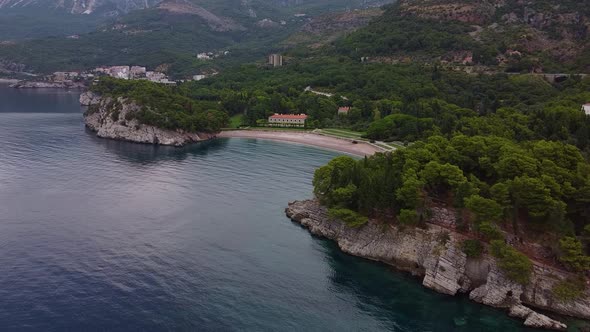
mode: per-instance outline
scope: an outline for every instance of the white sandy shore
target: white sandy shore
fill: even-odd
[[[14,79],[0,78],[0,84],[11,84],[18,83],[19,81],[18,79]]]
[[[251,130],[233,130],[231,131],[223,131],[217,136],[224,138],[252,138],[273,140],[296,143],[313,146],[346,153],[358,156],[368,156],[381,151],[379,148],[364,142],[359,142],[355,144],[348,140],[340,139],[334,137],[324,136],[308,132],[273,131]]]

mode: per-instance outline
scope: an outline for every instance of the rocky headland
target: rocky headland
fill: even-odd
[[[535,311],[534,309],[590,320],[590,290],[586,290],[582,296],[572,301],[562,302],[556,299],[551,292],[552,287],[560,281],[566,279],[569,275],[561,270],[535,263],[530,283],[522,285],[508,279],[500,269],[492,256],[484,255],[479,259],[469,258],[460,248],[460,243],[465,237],[461,234],[440,226],[429,223],[427,228],[413,228],[401,229],[372,220],[360,227],[351,227],[342,221],[329,219],[327,208],[320,205],[317,200],[293,201],[286,210],[287,217],[309,229],[312,234],[335,240],[342,251],[349,254],[385,263],[422,278],[422,285],[438,292],[450,295],[461,293],[468,293],[471,300],[487,305],[508,310],[510,316],[524,319],[524,326],[557,330],[564,330],[568,327],[556,319]],[[454,214],[442,209],[435,209],[431,218],[448,218]]]
[[[86,88],[86,84],[79,82],[62,82],[40,81],[19,81],[9,86],[13,88],[24,89],[49,88],[68,89],[82,89]]]
[[[140,143],[175,146],[179,147],[187,144],[211,139],[217,136],[211,133],[194,133],[181,130],[168,130],[140,123],[134,116],[135,113],[141,110],[140,106],[129,100],[122,97],[117,98],[105,97],[100,96],[92,92],[88,91],[81,94],[80,99],[80,103],[84,106],[88,106],[88,110],[84,114],[84,120],[86,127],[95,132],[98,137]]]

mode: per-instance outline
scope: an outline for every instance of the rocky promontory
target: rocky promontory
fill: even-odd
[[[111,139],[128,141],[138,143],[153,144],[175,146],[179,147],[187,144],[211,139],[216,137],[216,134],[206,133],[194,133],[181,130],[172,130],[164,129],[141,123],[135,118],[135,113],[140,111],[141,107],[132,101],[122,97],[115,98],[109,97],[102,97],[92,92],[88,91],[81,94],[80,99],[80,103],[85,106],[88,106],[88,110],[84,114],[84,120],[86,127],[95,132],[98,137]]]
[[[83,89],[87,86],[81,82],[70,82],[72,81],[64,82],[37,81],[20,81],[10,85],[10,87],[20,89],[36,89],[46,88],[69,89]]]
[[[561,322],[533,310],[533,308],[564,315],[590,320],[590,290],[586,290],[584,294],[577,299],[562,303],[552,295],[551,290],[556,283],[567,278],[568,274],[561,270],[535,263],[534,270],[530,283],[523,285],[516,283],[505,276],[492,256],[484,255],[480,258],[470,258],[460,249],[461,241],[465,239],[464,235],[434,224],[428,224],[428,228],[410,228],[404,229],[372,220],[360,227],[351,227],[342,221],[329,219],[327,208],[320,205],[317,200],[293,201],[286,210],[287,216],[308,229],[313,234],[334,240],[344,252],[357,256],[385,263],[422,278],[423,285],[438,292],[451,295],[459,293],[469,293],[470,299],[480,303],[508,310],[510,316],[524,319],[524,326],[557,330],[564,330],[568,327]],[[452,215],[443,209],[437,209],[433,214],[432,218],[448,217]]]

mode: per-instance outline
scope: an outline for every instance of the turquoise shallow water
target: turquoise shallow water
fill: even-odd
[[[57,91],[19,91],[0,88],[0,274],[0,331],[116,330],[121,331],[211,330],[215,331],[518,331],[521,322],[508,318],[503,312],[472,303],[464,298],[444,296],[421,287],[419,281],[383,265],[342,254],[334,243],[314,237],[284,216],[284,208],[290,200],[309,198],[312,190],[311,181],[314,169],[330,160],[336,153],[299,145],[243,139],[219,140],[183,148],[154,147],[99,139],[84,129],[76,94]]]

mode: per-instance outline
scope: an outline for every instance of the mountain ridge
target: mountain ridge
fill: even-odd
[[[42,8],[59,9],[72,14],[93,14],[102,11],[109,15],[117,15],[127,13],[133,10],[140,9],[149,8],[161,1],[159,0],[55,0],[51,2],[44,2],[37,0],[0,0],[0,10],[20,8],[32,8],[30,7]]]

